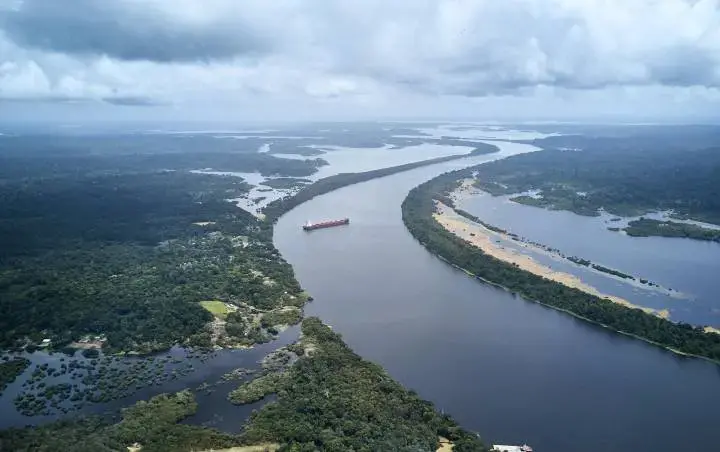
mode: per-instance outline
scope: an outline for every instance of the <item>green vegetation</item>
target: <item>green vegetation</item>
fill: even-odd
[[[190,340],[192,345],[207,345],[206,325],[213,317],[198,302],[205,300],[215,300],[267,310],[281,307],[301,292],[292,270],[272,244],[271,237],[254,217],[224,200],[230,194],[246,189],[246,184],[235,178],[175,172],[161,172],[72,178],[36,179],[0,185],[0,197],[4,206],[0,219],[0,348],[20,347],[49,338],[55,347],[61,347],[88,335],[106,336],[105,351],[153,352]]]
[[[270,389],[277,393],[277,401],[268,404],[252,415],[242,435],[243,441],[249,444],[272,442],[284,444],[283,451],[361,451],[436,451],[439,435],[449,439],[455,443],[454,452],[486,451],[476,436],[463,430],[448,416],[439,414],[430,403],[422,400],[414,392],[406,390],[380,367],[364,360],[352,352],[336,333],[315,318],[308,318],[303,321],[301,343],[305,352],[301,358],[285,372],[286,376],[280,379],[280,384]]]
[[[169,356],[161,357],[126,358],[109,356],[93,355],[89,359],[77,358],[63,358],[50,364],[48,362],[33,365],[31,375],[22,383],[22,391],[13,401],[18,411],[26,416],[47,415],[70,412],[81,408],[88,403],[102,403],[126,397],[143,387],[160,385],[188,374],[195,370],[191,359],[198,358],[204,363],[209,355],[198,352],[187,353],[185,360],[177,360]]]
[[[147,401],[142,401],[122,411],[122,420],[115,424],[110,424],[99,418],[92,417],[73,421],[61,421],[42,426],[0,431],[0,450],[20,452],[49,452],[53,451],[82,452],[100,451],[127,452],[129,447],[136,445],[144,452],[187,451],[205,450],[230,447],[239,444],[238,438],[212,429],[178,423],[196,412],[197,405],[191,392],[186,390],[176,394],[162,394]]]
[[[288,306],[283,308],[264,313],[261,318],[261,324],[265,327],[284,325],[293,325],[299,323],[302,318],[302,310],[296,307]]]
[[[590,267],[589,266],[593,263],[589,260],[585,259],[574,256],[568,256],[567,259],[579,265],[586,266]]]
[[[459,208],[455,208],[455,212],[464,217],[474,222],[479,224],[492,231],[506,235],[510,238],[537,246],[547,251],[555,253],[561,257],[565,258],[576,264],[589,267],[601,272],[605,273],[625,279],[637,280],[634,276],[597,264],[585,259],[574,256],[566,256],[558,250],[539,243],[528,240],[506,230],[492,225],[483,221],[476,216]],[[434,198],[440,201],[448,201],[449,198],[444,194],[440,194]],[[643,284],[647,284],[648,280],[642,280]],[[448,205],[453,205],[450,200]]]
[[[228,435],[212,429],[178,423],[195,413],[197,405],[191,392],[187,390],[176,394],[164,394],[122,410],[122,420],[113,424],[100,418],[91,417],[69,421],[60,421],[38,427],[0,431],[0,449],[22,452],[63,450],[69,452],[101,451],[126,452],[128,447],[141,447],[143,451],[196,451],[272,443],[279,444],[282,451],[347,451],[351,450],[436,451],[439,437],[447,438],[454,443],[455,452],[487,451],[476,436],[462,429],[448,416],[437,412],[431,403],[422,400],[414,392],[406,390],[380,367],[364,360],[352,352],[338,335],[316,318],[303,320],[301,341],[275,353],[263,366],[267,373],[239,387],[230,396],[234,403],[251,403],[275,392],[278,398],[252,414],[241,435]],[[223,380],[241,378],[253,372],[239,369]],[[301,355],[297,360],[287,359],[290,355]]]
[[[597,264],[593,263],[591,267],[599,271],[615,276],[625,279],[636,279],[631,275],[627,274],[620,271],[616,270]]]
[[[662,221],[644,218],[640,218],[629,222],[627,227],[623,229],[628,235],[637,237],[656,236],[668,237],[689,238],[699,240],[720,242],[720,230],[706,228],[692,224],[669,221]]]
[[[265,176],[279,175],[293,177],[306,177],[316,172],[318,167],[328,164],[320,158],[300,160],[278,158],[266,153],[258,153],[257,149],[269,140],[222,140],[209,135],[171,135],[133,134],[111,135],[28,135],[0,137],[0,180],[16,180],[22,178],[35,178],[82,177],[112,174],[141,173],[171,170],[182,172],[204,169],[241,172],[259,172]]]
[[[18,357],[10,359],[6,357],[8,359],[0,362],[0,396],[8,385],[14,382],[17,377],[24,372],[26,368],[30,365],[30,361],[24,358]]]
[[[224,320],[227,316],[230,311],[225,302],[214,300],[207,300],[203,301],[200,301],[200,305],[204,308],[214,316]]]
[[[477,169],[478,187],[495,195],[514,195],[532,190],[539,190],[539,197],[523,195],[512,197],[514,201],[530,205],[574,212],[581,215],[596,215],[601,208],[615,215],[626,216],[641,215],[648,212],[671,210],[680,217],[720,224],[720,150],[717,146],[717,136],[713,139],[687,137],[687,142],[678,139],[658,140],[656,132],[641,131],[632,136],[598,138],[575,136],[550,137],[533,143],[548,150],[515,156],[487,164]],[[660,232],[660,228],[647,227],[646,232]],[[688,231],[692,235],[701,235],[699,231]]]
[[[471,155],[476,155],[493,153],[498,151],[497,146],[481,143],[474,143],[476,149],[470,153],[438,158],[359,173],[343,173],[321,179],[310,185],[303,188],[295,195],[291,197],[278,199],[268,204],[263,210],[267,220],[272,223],[285,213],[299,205],[315,197],[346,186],[371,180],[376,178],[383,177],[425,166],[467,157]]]
[[[312,181],[308,179],[290,178],[276,178],[263,181],[261,184],[270,187],[274,189],[291,189],[300,188],[312,182]]]
[[[301,290],[290,267],[272,245],[272,223],[259,221],[224,200],[246,194],[249,187],[240,179],[187,172],[200,167],[302,177],[311,174],[323,160],[306,162],[225,151],[216,153],[194,152],[181,140],[118,137],[99,140],[66,136],[55,141],[37,138],[0,141],[0,200],[5,208],[0,216],[0,347],[34,350],[37,343],[49,338],[53,348],[72,353],[76,347],[103,347],[84,350],[85,358],[61,358],[60,363],[36,365],[15,404],[23,414],[51,414],[124,397],[146,385],[159,385],[193,370],[190,360],[126,356],[160,351],[178,343],[202,348],[217,345],[251,344],[270,340],[278,325],[300,322],[304,303],[311,298]],[[144,451],[217,449],[236,445],[267,443],[256,438],[272,438],[286,450],[435,450],[439,434],[456,442],[456,451],[484,450],[478,440],[391,379],[381,368],[361,360],[329,329],[314,318],[303,325],[304,340],[263,361],[263,375],[233,392],[235,402],[245,403],[276,391],[279,400],[255,414],[241,438],[180,423],[198,408],[190,392],[159,396],[124,410],[121,421],[113,425],[97,417],[58,422],[35,428],[0,431],[0,450],[124,451],[136,446]],[[337,187],[425,165],[465,157],[460,155],[347,177]],[[28,143],[45,148],[33,155],[27,152]],[[208,140],[191,137],[186,142],[196,146]],[[19,366],[3,367],[2,373],[20,372]],[[238,371],[227,378],[241,378],[252,372]],[[489,146],[475,153],[496,151]]]
[[[232,403],[240,405],[257,402],[270,394],[276,393],[283,384],[286,377],[284,373],[276,372],[260,376],[245,383],[229,393],[228,398]]]
[[[528,299],[571,314],[622,333],[640,338],[683,353],[720,361],[720,335],[705,333],[703,329],[682,323],[676,323],[645,313],[638,309],[630,309],[609,301],[530,273],[488,255],[446,230],[431,217],[435,209],[434,199],[447,199],[449,193],[457,187],[460,180],[470,177],[484,165],[444,174],[413,189],[402,204],[403,220],[413,236],[432,252],[448,262],[483,280],[506,288]]]

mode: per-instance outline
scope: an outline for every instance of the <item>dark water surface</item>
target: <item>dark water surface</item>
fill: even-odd
[[[402,223],[400,205],[410,189],[437,174],[484,159],[476,158],[422,168],[348,187],[311,200],[282,217],[275,230],[275,244],[294,267],[301,283],[316,299],[306,310],[309,315],[317,315],[339,332],[357,353],[384,366],[391,375],[453,416],[465,427],[480,432],[488,443],[529,443],[539,452],[574,452],[715,450],[720,441],[720,367],[698,360],[681,358],[663,350],[595,327],[480,283],[435,258],[410,236]],[[304,233],[299,227],[308,220],[346,217],[352,219],[349,226]],[[523,151],[522,144],[500,144],[505,149]]]
[[[185,423],[208,426],[229,432],[240,432],[243,424],[253,410],[262,406],[269,398],[254,404],[239,406],[231,404],[227,399],[228,393],[240,385],[241,381],[220,382],[221,378],[224,374],[239,368],[251,369],[255,370],[260,369],[260,361],[269,353],[296,340],[300,330],[299,326],[294,326],[281,333],[276,340],[269,343],[257,345],[251,349],[221,350],[205,361],[195,358],[190,360],[195,369],[192,373],[164,382],[160,385],[151,385],[140,390],[130,396],[106,403],[88,404],[82,409],[67,415],[55,415],[26,417],[16,411],[12,400],[22,391],[22,383],[31,376],[33,366],[6,388],[0,400],[0,429],[42,424],[75,415],[98,414],[116,417],[121,409],[141,400],[146,400],[159,394],[177,392],[186,389],[196,389],[205,383],[212,386],[209,391],[196,391],[198,410],[194,415],[186,419]],[[38,352],[28,357],[36,364],[48,363],[58,368],[59,361],[64,355],[57,353],[50,355]],[[187,355],[184,349],[176,347],[166,353],[187,363]],[[52,383],[71,382],[68,376],[63,376]],[[165,369],[171,370],[174,365],[168,364]]]
[[[459,204],[462,208],[478,216],[488,223],[518,234],[536,242],[559,249],[567,255],[574,255],[654,282],[682,293],[684,298],[673,298],[650,292],[624,293],[612,287],[614,282],[605,278],[596,287],[611,294],[625,297],[634,303],[654,308],[670,310],[670,319],[701,325],[720,327],[720,301],[717,296],[719,286],[717,277],[720,273],[720,243],[700,241],[682,238],[647,237],[633,237],[606,229],[618,225],[607,220],[613,216],[590,217],[577,215],[566,211],[554,211],[510,202],[507,197],[495,197],[485,194],[466,199]],[[567,270],[587,280],[581,269],[576,266]]]

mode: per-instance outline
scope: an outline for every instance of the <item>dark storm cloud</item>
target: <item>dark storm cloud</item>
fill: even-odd
[[[496,96],[558,98],[562,106],[571,96],[595,96],[596,91],[630,99],[635,91],[677,93],[667,99],[691,98],[709,102],[720,102],[720,8],[717,0],[509,0],[352,0],[330,1],[286,0],[0,0],[0,98],[35,98],[57,103],[86,99],[99,105],[140,105],[173,104],[179,109],[222,102],[234,107],[266,102],[303,104],[328,99],[360,109],[394,99],[444,99],[458,103]]]
[[[268,50],[268,42],[247,30],[247,24],[228,21],[224,23],[200,24],[179,23],[170,19],[156,8],[144,7],[144,2],[122,2],[114,0],[24,0],[17,9],[0,12],[0,27],[10,39],[20,46],[31,47],[49,51],[79,55],[105,55],[122,60],[144,60],[158,62],[181,62],[206,61],[231,58],[236,56],[260,54]]]

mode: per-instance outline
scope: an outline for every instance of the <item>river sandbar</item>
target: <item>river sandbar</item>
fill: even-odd
[[[584,282],[576,276],[564,272],[556,271],[549,267],[540,263],[532,258],[517,251],[494,243],[492,239],[498,234],[457,214],[453,208],[436,201],[437,211],[433,216],[435,220],[450,232],[476,247],[480,248],[483,252],[500,260],[514,265],[523,270],[567,286],[630,308],[639,309],[647,313],[668,319],[669,313],[668,309],[658,310],[636,305],[623,298],[602,293],[596,288]]]

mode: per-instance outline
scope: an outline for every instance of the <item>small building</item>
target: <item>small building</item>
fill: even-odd
[[[39,345],[41,347],[49,347],[51,344],[51,339],[47,338],[44,338]]]
[[[499,445],[493,445],[492,451],[501,452],[533,452],[533,448],[525,444],[521,446]]]

